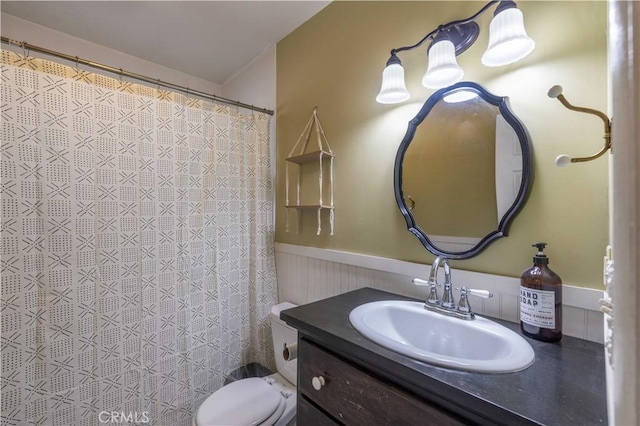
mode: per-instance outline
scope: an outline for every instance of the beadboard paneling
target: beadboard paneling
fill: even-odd
[[[287,301],[298,304],[305,304],[363,287],[370,287],[416,298],[425,298],[426,288],[413,285],[412,279],[416,277],[427,279],[431,266],[389,259],[303,246],[276,243],[276,261],[279,302]],[[453,284],[462,283],[470,287],[489,290],[494,293],[494,298],[486,299],[470,297],[472,308],[476,313],[515,322],[519,321],[519,306],[518,299],[520,279],[459,270],[452,270]],[[598,299],[602,296],[602,292],[597,290],[565,285],[563,289],[563,334],[601,343],[603,342],[603,315],[598,310]]]

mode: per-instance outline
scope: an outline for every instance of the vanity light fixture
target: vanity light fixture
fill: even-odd
[[[465,19],[453,21],[439,26],[414,45],[392,49],[383,74],[381,89],[376,98],[377,102],[384,104],[400,103],[409,99],[410,95],[406,88],[404,77],[404,70],[397,55],[400,52],[414,49],[424,44],[427,40],[431,40],[428,50],[428,68],[422,80],[423,86],[433,89],[446,87],[461,80],[464,73],[462,68],[457,64],[456,56],[467,50],[477,39],[480,29],[475,20],[492,6],[498,4],[489,28],[489,44],[481,59],[482,64],[492,67],[507,65],[523,58],[533,51],[535,43],[526,33],[523,22],[523,15],[513,0],[497,0],[486,3],[475,15]]]

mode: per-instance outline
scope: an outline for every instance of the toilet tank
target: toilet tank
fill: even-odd
[[[270,319],[272,331],[272,337],[277,371],[293,385],[297,385],[297,358],[286,362],[283,356],[283,352],[285,344],[290,347],[295,344],[297,349],[297,330],[288,326],[285,322],[280,319],[280,312],[298,306],[288,302],[284,302],[272,307],[270,315]]]

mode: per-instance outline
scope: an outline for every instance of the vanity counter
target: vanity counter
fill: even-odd
[[[588,425],[607,424],[604,348],[601,344],[566,336],[558,343],[546,343],[526,338],[535,351],[535,363],[524,371],[502,374],[466,372],[437,367],[396,353],[366,339],[351,326],[348,317],[351,310],[364,303],[385,300],[416,300],[407,297],[369,288],[364,288],[284,311],[280,317],[307,338],[354,364],[374,373],[378,377],[452,413],[463,413],[463,417],[470,423],[511,425],[518,424],[567,425]],[[519,324],[491,319],[519,333]]]

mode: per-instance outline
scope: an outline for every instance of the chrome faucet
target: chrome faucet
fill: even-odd
[[[413,283],[417,285],[429,286],[429,292],[424,305],[425,309],[443,314],[449,316],[467,320],[473,320],[475,316],[471,309],[468,299],[469,294],[485,298],[489,298],[494,295],[486,290],[469,289],[464,286],[460,288],[460,298],[457,307],[454,301],[451,271],[448,259],[444,257],[438,256],[432,265],[430,275],[427,281],[417,278],[413,279]],[[438,296],[437,287],[440,285],[437,281],[437,276],[440,265],[443,266],[445,273],[444,292],[441,300]]]
[[[448,259],[444,258],[442,262],[445,273],[444,291],[441,302],[442,309],[454,310],[456,307],[453,296],[451,278],[451,272],[449,263]],[[437,278],[437,271],[436,273],[436,280]]]

